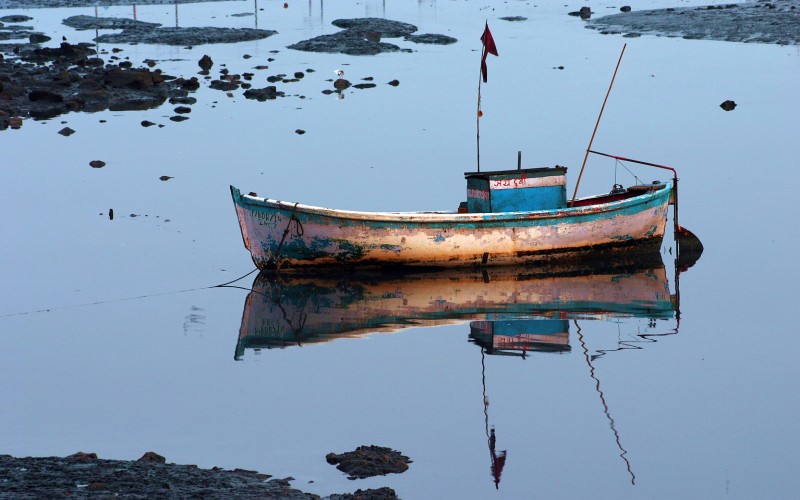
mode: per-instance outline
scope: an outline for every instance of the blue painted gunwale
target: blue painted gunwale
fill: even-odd
[[[303,223],[313,219],[318,222],[329,221],[348,226],[372,226],[394,229],[421,227],[447,229],[455,227],[470,229],[505,227],[520,227],[577,224],[623,215],[631,215],[669,202],[672,190],[672,183],[665,183],[662,189],[622,200],[599,205],[548,210],[489,213],[423,212],[368,212],[332,209],[244,195],[236,188],[231,186],[233,200],[235,204],[245,209],[265,213],[277,212],[289,216],[294,212],[296,217]]]

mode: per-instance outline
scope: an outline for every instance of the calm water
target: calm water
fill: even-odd
[[[388,485],[407,498],[789,498],[800,489],[798,366],[794,357],[800,348],[794,317],[798,222],[788,207],[794,197],[800,78],[800,50],[786,47],[643,36],[635,39],[599,35],[565,14],[581,5],[481,4],[470,2],[315,2],[259,2],[258,18],[229,16],[254,10],[253,1],[180,5],[177,22],[183,26],[261,27],[280,33],[259,42],[194,47],[120,46],[135,64],[152,57],[166,73],[193,76],[204,53],[237,74],[267,63],[270,70],[256,71],[255,87],[264,87],[268,75],[315,69],[298,83],[277,85],[290,96],[264,104],[202,87],[188,122],[172,123],[172,106],[143,112],[72,114],[0,133],[1,304],[0,309],[0,454],[44,456],[94,451],[103,458],[134,459],[153,449],[172,462],[249,469],[296,478],[295,487],[322,495]],[[280,314],[248,298],[254,274],[236,283],[244,288],[210,288],[251,271],[228,194],[229,184],[275,198],[359,210],[454,209],[464,197],[463,172],[475,169],[475,102],[483,22],[488,19],[501,56],[489,58],[489,83],[483,87],[482,167],[512,168],[521,149],[525,166],[567,165],[573,184],[622,44],[629,44],[593,147],[601,151],[675,166],[681,177],[681,223],[700,236],[706,253],[680,280],[680,325],[668,297],[675,289],[668,243],[661,265],[631,273],[660,290],[646,312],[629,310],[642,290],[610,275],[593,284],[556,282],[560,295],[597,292],[588,303],[605,302],[601,309],[507,310],[501,297],[516,285],[497,279],[473,292],[497,298],[494,311],[468,309],[452,289],[435,282],[395,283],[393,292],[452,301],[458,313],[432,318],[413,308],[364,311],[370,321],[341,338],[311,337],[278,350],[262,339],[239,339],[252,317],[268,325]],[[424,46],[389,39],[415,52],[363,57],[290,51],[285,45],[335,30],[330,20],[366,16],[385,17],[458,38],[453,46]],[[393,447],[415,460],[407,473],[353,482],[324,461],[325,453],[347,451],[365,443]],[[94,32],[76,32],[59,24],[69,15],[94,15],[94,8],[1,11],[31,15],[36,29],[73,42],[92,39]],[[591,159],[579,194],[606,192],[614,182],[614,161]],[[528,333],[525,357],[489,354],[485,347],[507,329]],[[321,94],[340,67],[353,83],[372,76],[378,88],[346,92],[344,99]],[[300,293],[288,318],[308,329],[331,317],[320,304],[309,310]],[[138,6],[137,18],[175,26],[175,7]],[[99,8],[100,16],[132,17],[132,7]],[[490,467],[506,451],[498,488]],[[740,104],[732,113],[718,108],[728,98]],[[595,12],[616,12],[616,3],[594,5]],[[634,182],[626,170],[617,168],[618,183]],[[512,24],[497,17],[523,15],[529,20]],[[69,138],[56,134],[66,124],[78,132]],[[487,443],[490,428],[496,432],[494,458]],[[88,167],[95,158],[108,163],[102,170]],[[166,125],[143,129],[142,119]],[[648,181],[653,172],[633,170]],[[521,304],[541,303],[531,294]]]

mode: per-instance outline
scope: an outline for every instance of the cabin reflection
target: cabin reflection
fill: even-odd
[[[568,321],[572,319],[605,319],[618,317],[671,318],[676,317],[676,304],[670,290],[663,261],[657,256],[637,266],[628,265],[612,269],[582,266],[538,268],[504,268],[477,270],[452,270],[401,275],[360,274],[353,276],[317,276],[260,274],[256,278],[246,299],[235,355],[236,360],[242,360],[248,349],[276,349],[324,343],[342,338],[355,338],[369,334],[399,331],[406,328],[469,322],[469,340],[491,354],[515,354],[523,356],[530,352],[570,352]]]

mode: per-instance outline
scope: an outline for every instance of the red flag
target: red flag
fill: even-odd
[[[489,29],[487,21],[484,32],[481,37],[481,40],[483,44],[483,51],[481,63],[481,71],[484,83],[487,82],[487,70],[486,59],[488,54],[490,53],[496,56],[499,56],[493,37]]]

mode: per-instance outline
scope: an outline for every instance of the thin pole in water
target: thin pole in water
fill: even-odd
[[[574,204],[580,182],[590,150],[601,119],[604,109],[612,88],[618,70],[627,44],[624,44],[607,92],[592,134],[590,139],[579,175],[577,180],[572,199],[570,204]]]
[[[480,172],[480,121],[482,113],[481,108],[481,89],[482,73],[479,69],[479,81],[478,86],[477,105],[476,122],[477,138],[476,136],[477,144],[477,172]],[[485,51],[485,46],[483,50]]]

